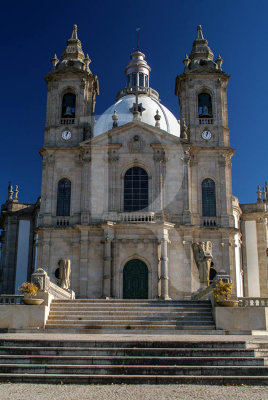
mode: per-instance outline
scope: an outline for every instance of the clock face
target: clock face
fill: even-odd
[[[62,132],[62,137],[64,140],[68,140],[70,139],[72,135],[70,131],[68,130],[66,130]]]
[[[202,133],[202,138],[206,140],[210,140],[212,135],[210,131],[208,130],[204,130]]]

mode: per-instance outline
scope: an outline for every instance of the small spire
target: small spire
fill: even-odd
[[[263,202],[266,202],[267,200],[267,194],[266,185],[265,187],[264,185],[262,194],[263,196]]]
[[[87,54],[84,60],[85,66],[85,70],[90,72],[89,67],[90,62],[91,64],[91,60],[88,55],[88,54]]]
[[[79,60],[83,62],[85,58],[84,54],[82,49],[81,42],[78,38],[77,33],[77,25],[74,25],[72,31],[71,37],[67,42],[67,46],[61,57],[62,57],[62,60]]]
[[[257,202],[261,202],[262,200],[261,196],[262,192],[261,191],[261,187],[260,184],[257,188],[257,196],[258,194]]]
[[[58,64],[59,61],[57,57],[56,52],[51,60],[53,67],[53,69],[55,69],[57,64]]]
[[[14,196],[14,201],[17,202],[18,202],[18,196],[19,190],[18,189],[18,185],[15,185]]]
[[[137,44],[136,51],[140,50],[139,49],[139,34],[140,28],[136,28],[137,36]]]
[[[115,108],[114,113],[112,117],[113,123],[113,128],[116,128],[118,125],[118,116],[117,111]]]
[[[156,116],[155,114],[154,118],[156,122],[155,123],[155,127],[160,128],[160,124],[161,114],[160,116],[158,109],[156,112]]]
[[[188,54],[186,54],[184,59],[183,62],[185,66],[185,68],[187,68],[190,62],[190,60]]]
[[[223,60],[219,54],[216,60],[216,63],[218,67],[218,69],[220,69],[221,71],[222,67]]]
[[[213,61],[213,53],[209,47],[208,45],[208,41],[204,38],[201,25],[198,25],[197,30],[197,38],[194,40],[191,52],[189,58],[192,60],[209,60]]]
[[[13,188],[11,184],[11,182],[9,182],[8,187],[8,201],[13,201]]]
[[[204,37],[202,31],[202,27],[203,26],[199,25],[197,27],[197,40],[204,40]]]
[[[71,39],[73,39],[77,40],[78,39],[77,32],[77,25],[75,24],[74,23],[71,37]]]

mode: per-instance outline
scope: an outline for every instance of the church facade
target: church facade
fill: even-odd
[[[184,58],[184,71],[175,80],[175,93],[179,101],[180,121],[159,101],[159,95],[150,85],[150,68],[143,53],[138,49],[132,53],[125,69],[126,87],[118,92],[115,103],[95,121],[94,112],[96,97],[99,93],[98,79],[89,68],[90,58],[84,55],[75,25],[60,62],[56,56],[52,59],[53,69],[45,78],[47,83],[47,113],[43,147],[40,151],[42,158],[42,188],[41,197],[34,206],[18,202],[17,190],[9,186],[8,200],[2,207],[0,220],[2,247],[0,285],[0,293],[14,293],[21,282],[28,279],[36,266],[45,268],[52,280],[57,281],[60,259],[71,260],[71,289],[75,291],[77,298],[112,298],[187,299],[200,288],[199,272],[194,259],[192,244],[208,241],[212,243],[213,265],[211,269],[211,280],[218,273],[229,275],[233,283],[233,293],[239,296],[268,297],[268,275],[267,185],[258,190],[257,203],[243,205],[232,195],[231,162],[234,150],[230,147],[227,102],[227,88],[229,77],[222,69],[222,60],[220,56],[215,60],[199,25],[190,55]]]

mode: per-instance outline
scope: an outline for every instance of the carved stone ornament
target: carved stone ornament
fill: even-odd
[[[114,150],[110,150],[108,154],[108,158],[109,162],[115,162],[119,160],[119,155],[117,150],[113,149]]]
[[[86,85],[86,83],[85,79],[81,79],[80,85],[80,89],[84,89]]]
[[[181,125],[181,136],[179,136],[183,139],[188,139],[189,137],[189,129],[187,125],[186,124],[185,120],[183,120],[183,123]]]
[[[159,162],[161,161],[164,162],[166,161],[165,152],[163,149],[154,149],[154,152],[153,157],[154,161]]]
[[[131,153],[135,153],[142,152],[146,144],[144,140],[138,135],[135,135],[129,140],[127,144],[128,144],[129,152]]]
[[[83,151],[81,155],[80,154],[81,160],[81,161],[88,162],[92,161],[91,160],[91,153],[90,149],[83,149]]]
[[[44,168],[47,164],[48,165],[52,166],[54,164],[55,160],[54,154],[46,154],[48,155],[44,155],[43,157],[42,164]]]
[[[31,282],[33,283],[37,286],[40,291],[48,291],[50,283],[49,280],[48,276],[46,272],[43,268],[37,268],[35,272],[31,275]]]

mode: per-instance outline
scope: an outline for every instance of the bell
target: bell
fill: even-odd
[[[64,114],[64,116],[72,116],[72,109],[69,105],[68,107],[67,105],[66,110]]]

